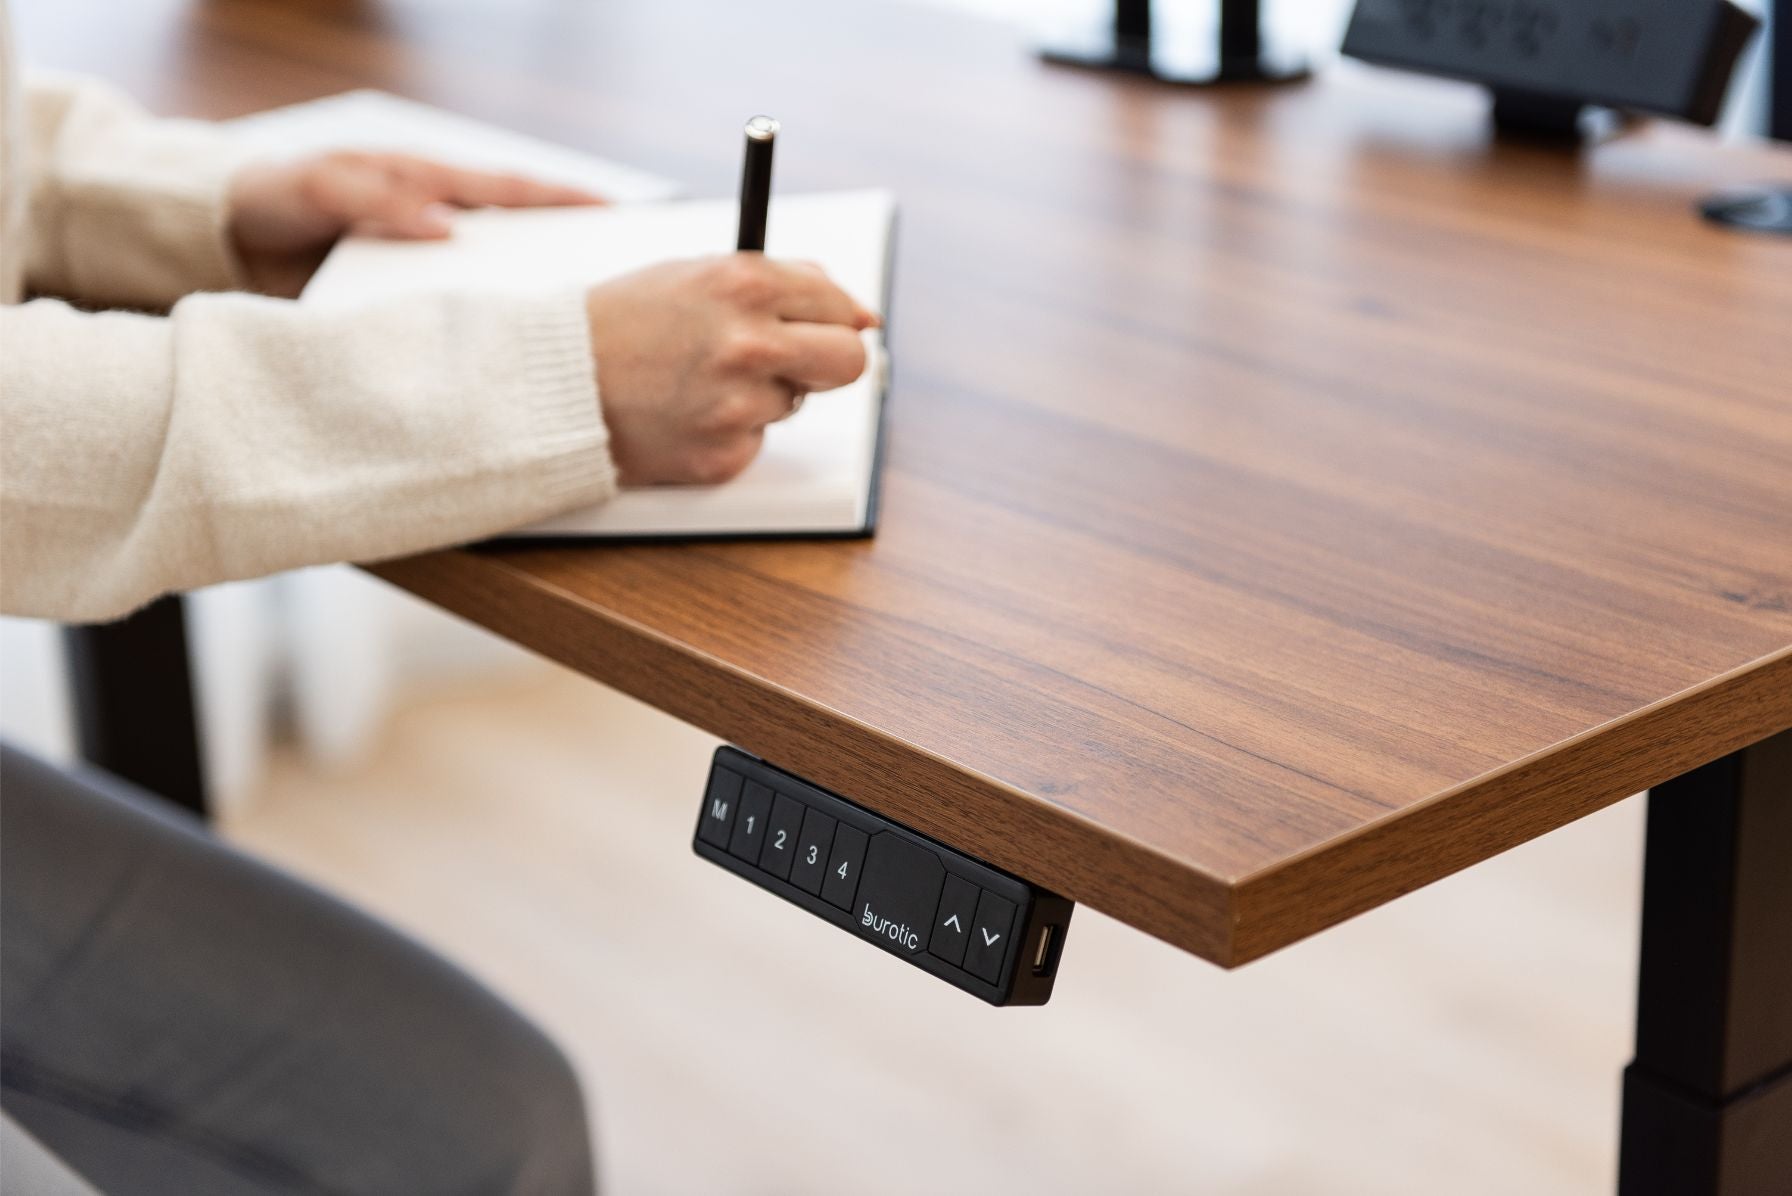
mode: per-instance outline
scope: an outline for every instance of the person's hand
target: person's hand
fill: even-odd
[[[879,322],[815,266],[771,261],[756,252],[655,265],[588,291],[587,304],[601,401],[622,483],[718,483],[739,474],[758,452],[765,427],[789,415],[807,392],[833,389],[855,380],[866,367],[866,353],[859,333]]]
[[[336,240],[349,233],[397,239],[440,239],[449,235],[452,209],[478,206],[527,207],[602,203],[602,198],[575,188],[508,175],[469,170],[402,154],[337,151],[290,162],[248,165],[232,179],[228,199],[228,234],[254,288],[268,294],[296,297]]]

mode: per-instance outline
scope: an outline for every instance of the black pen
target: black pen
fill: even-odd
[[[759,252],[764,250],[774,142],[780,124],[770,116],[756,115],[745,124],[746,144],[741,188],[737,250]]]

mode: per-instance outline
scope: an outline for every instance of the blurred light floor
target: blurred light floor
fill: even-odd
[[[317,776],[282,754],[263,795],[227,827],[234,840],[358,901],[452,957],[537,1017],[567,1047],[591,1090],[601,1166],[608,1193],[1204,1193],[1294,1196],[1317,1193],[1586,1194],[1613,1190],[1619,1069],[1628,1057],[1640,879],[1641,803],[1634,799],[1232,974],[1178,952],[1087,909],[1077,911],[1053,1001],[1041,1009],[993,1010],[694,858],[688,846],[713,739],[602,687],[534,661],[504,680],[412,692],[372,760],[349,776]]]

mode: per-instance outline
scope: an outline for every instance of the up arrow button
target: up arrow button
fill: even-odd
[[[969,929],[974,917],[979,891],[978,887],[955,875],[948,874],[946,878],[930,949],[933,954],[955,966],[962,966],[969,939]]]

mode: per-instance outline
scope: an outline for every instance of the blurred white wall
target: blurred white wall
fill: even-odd
[[[73,743],[59,630],[55,625],[32,620],[0,618],[0,738],[50,758],[64,762],[73,758]]]

